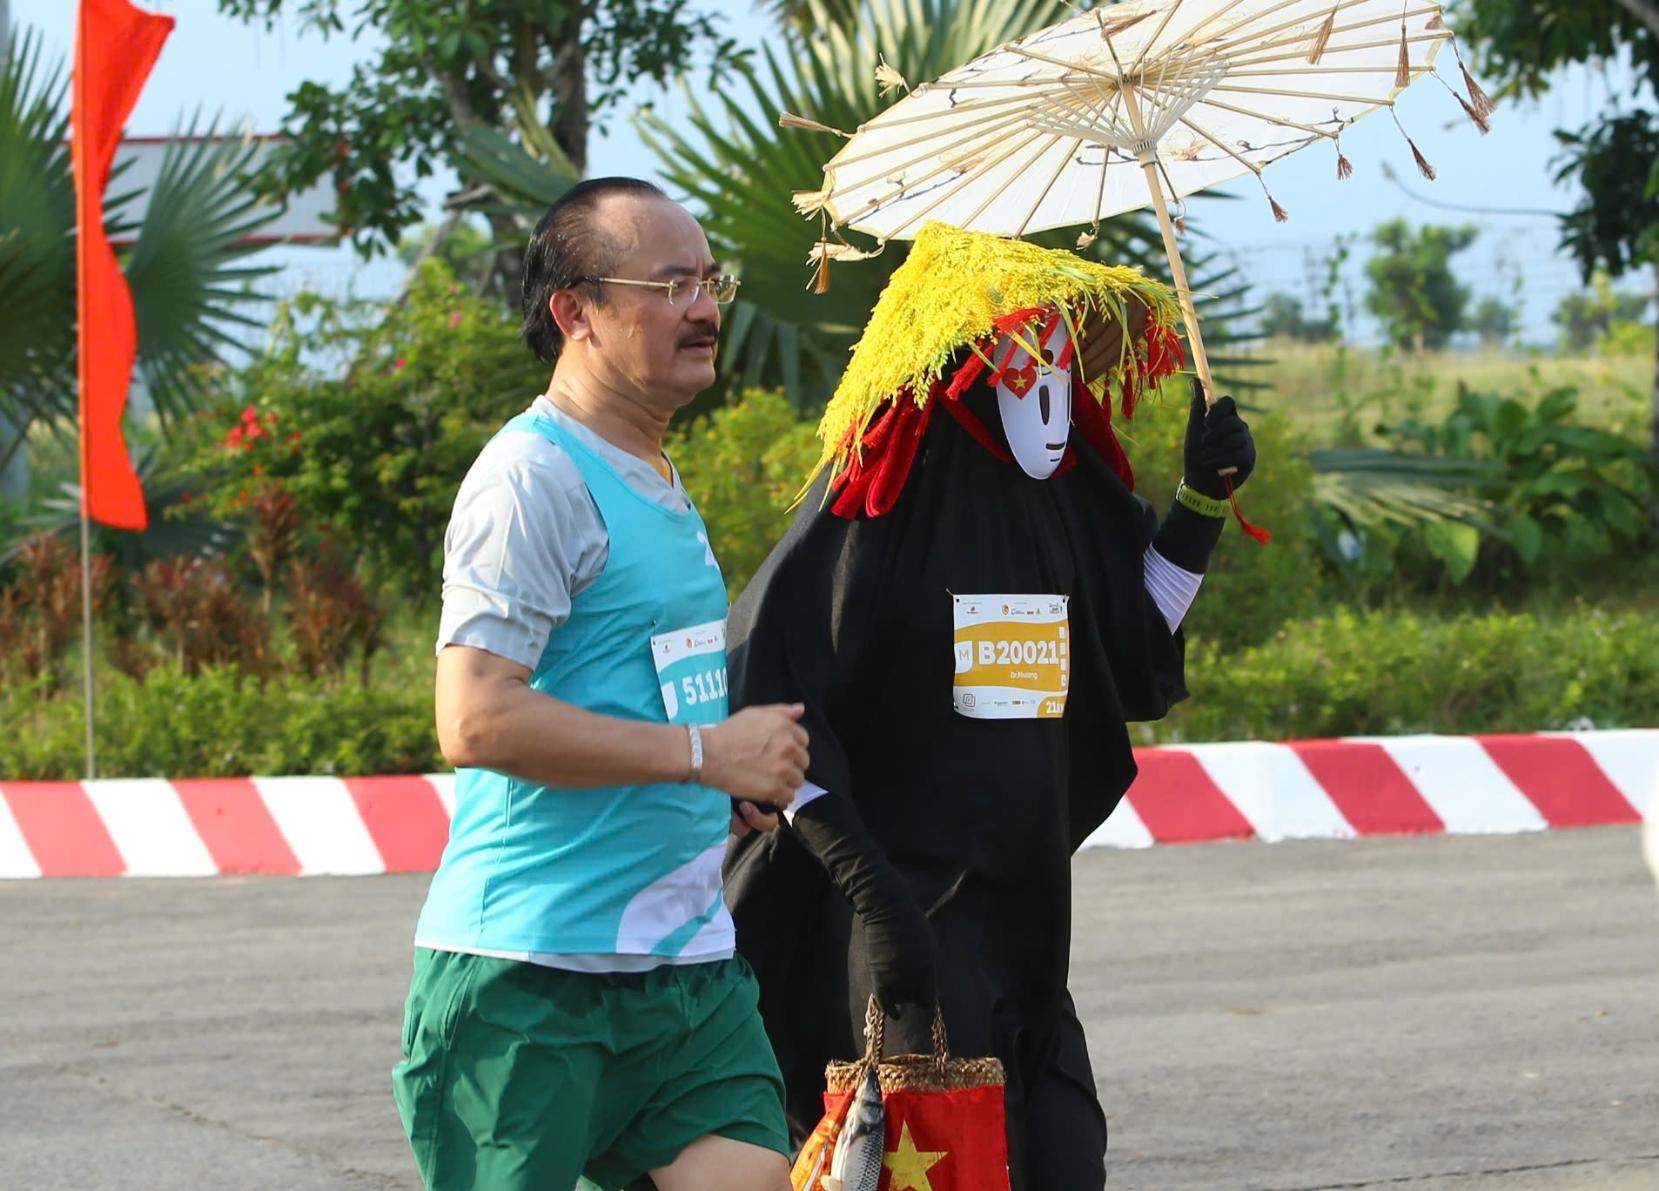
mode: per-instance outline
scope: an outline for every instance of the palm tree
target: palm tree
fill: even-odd
[[[32,428],[42,425],[67,433],[74,429],[76,414],[76,275],[75,212],[64,63],[45,63],[38,37],[12,38],[0,68],[0,472],[22,452]],[[214,121],[198,137],[195,117],[167,149],[132,246],[123,262],[134,300],[138,337],[137,371],[163,427],[196,406],[206,387],[208,368],[240,345],[230,328],[262,326],[246,312],[249,303],[260,301],[250,282],[274,270],[240,263],[254,249],[246,238],[272,218],[243,177],[258,146],[214,139]],[[105,198],[106,226],[114,239],[134,232],[116,213],[138,193],[122,185],[119,166]]]

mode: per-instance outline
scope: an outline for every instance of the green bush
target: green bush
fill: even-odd
[[[671,432],[666,447],[709,530],[711,542],[727,582],[729,595],[734,599],[787,528],[791,515],[788,510],[820,453],[814,424],[802,421],[784,397],[775,391],[751,390],[732,403]]]
[[[1236,652],[1199,639],[1189,650],[1187,677],[1192,695],[1165,720],[1141,729],[1147,740],[1291,739],[1426,732],[1459,733],[1551,730],[1590,724],[1602,728],[1659,725],[1659,619],[1639,612],[1615,613],[1583,606],[1552,616],[1504,612],[1433,617],[1413,612],[1358,612],[1342,608],[1329,616],[1285,626],[1269,642]]]
[[[180,777],[298,774],[360,775],[437,772],[443,765],[436,743],[430,682],[391,684],[365,688],[294,677],[259,683],[234,669],[209,668],[191,677],[170,665],[152,670],[141,680],[111,670],[100,673],[97,706],[98,773],[100,777]],[[49,698],[45,680],[8,683],[0,693],[0,718],[9,728],[0,740],[0,776],[7,779],[74,780],[84,771],[84,705],[79,698]]]
[[[540,391],[546,377],[518,340],[516,325],[503,310],[468,293],[439,260],[425,261],[405,302],[361,319],[354,309],[306,294],[279,309],[268,353],[237,376],[226,399],[198,422],[195,461],[197,499],[223,519],[241,520],[274,488],[290,494],[305,531],[338,538],[365,567],[370,581],[430,601],[440,589],[442,539],[460,482],[487,438]]]
[[[1453,459],[1477,461],[1491,466],[1491,477],[1472,490],[1490,511],[1484,525],[1443,523],[1417,528],[1401,546],[1419,546],[1399,552],[1405,560],[1432,554],[1455,584],[1473,576],[1483,588],[1510,587],[1525,573],[1578,575],[1602,562],[1620,562],[1641,555],[1654,539],[1653,501],[1659,496],[1659,471],[1643,447],[1619,433],[1584,424],[1578,413],[1577,389],[1562,385],[1531,401],[1462,389],[1455,408],[1442,422],[1406,420],[1384,429],[1397,446]]]
[[[1328,616],[1286,625],[1260,646],[1234,650],[1200,637],[1190,645],[1187,676],[1192,695],[1161,722],[1135,726],[1139,743],[1301,739],[1430,732],[1453,734],[1659,725],[1659,617],[1582,607],[1551,616],[1503,613],[1436,617],[1414,613],[1338,611]],[[113,672],[100,677],[99,774],[107,777],[430,773],[446,770],[436,747],[429,678],[386,672],[369,688],[289,676],[258,684],[227,669],[209,668],[193,678],[166,666],[140,680]],[[11,730],[0,741],[0,780],[73,780],[83,771],[84,727],[79,699],[46,697],[47,679],[11,682],[0,693],[0,715]],[[408,663],[424,641],[411,626]]]

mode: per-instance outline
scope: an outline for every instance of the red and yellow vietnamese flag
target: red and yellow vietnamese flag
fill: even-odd
[[[933,1091],[892,1091],[883,1093],[885,1151],[876,1191],[1008,1191],[1009,1181],[1004,1112],[1004,1091],[1000,1083]],[[825,1092],[825,1117],[800,1151],[792,1175],[792,1187],[799,1191],[822,1191],[832,1153],[852,1099],[851,1092]]]
[[[142,12],[124,0],[80,0],[72,88],[72,153],[77,215],[78,345],[79,404],[84,515],[112,527],[142,531],[148,524],[142,487],[128,453],[122,429],[137,344],[136,324],[130,291],[103,227],[103,197],[123,127],[175,21],[169,17]]]

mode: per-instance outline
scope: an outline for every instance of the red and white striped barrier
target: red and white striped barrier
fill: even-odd
[[[1084,846],[1144,847],[1154,844],[1252,838],[1268,841],[1423,833],[1501,833],[1636,822],[1659,795],[1659,729],[1470,738],[1426,736],[1303,742],[1206,744],[1136,750],[1141,773],[1126,799]],[[432,871],[440,858],[453,808],[453,776],[106,780],[83,783],[0,782],[0,879],[51,876],[205,876],[233,873],[309,875]]]

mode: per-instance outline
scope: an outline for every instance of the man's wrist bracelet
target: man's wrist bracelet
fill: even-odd
[[[686,724],[691,754],[691,768],[688,783],[696,784],[700,782],[703,763],[703,747],[699,727],[694,724]]]
[[[1176,502],[1201,515],[1216,518],[1224,518],[1230,508],[1227,501],[1210,497],[1191,488],[1183,478],[1177,486],[1174,498]]]

